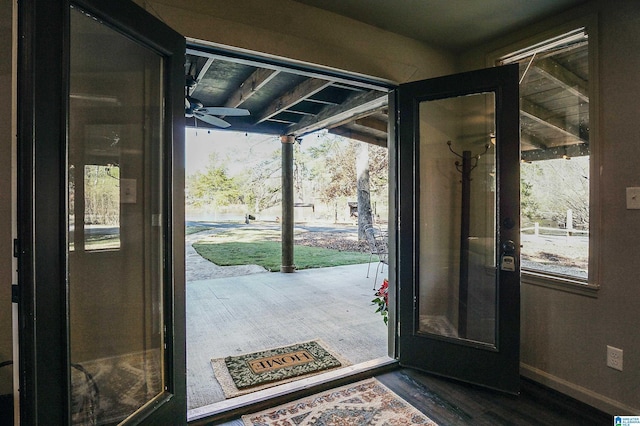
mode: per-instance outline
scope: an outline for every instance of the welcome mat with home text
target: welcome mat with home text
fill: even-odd
[[[383,385],[377,379],[370,379],[330,390],[316,395],[253,414],[241,416],[245,426],[294,425],[314,425],[318,426],[341,425],[366,425],[371,426],[394,425],[420,425],[437,426],[437,424]]]
[[[225,364],[237,388],[242,389],[311,373],[341,366],[340,361],[333,356],[316,341],[312,341],[294,345],[237,356],[225,357]]]
[[[304,372],[299,375],[288,374],[279,379],[259,385],[247,387],[240,389],[236,386],[233,378],[230,373],[224,358],[215,358],[211,360],[214,375],[224,394],[225,398],[231,398],[264,389],[323,373],[336,368],[351,366],[351,362],[336,352],[324,342],[321,340],[317,339],[310,342],[305,342],[283,348],[275,349],[259,352],[253,355],[268,353],[274,351],[291,350],[289,349],[294,348],[293,352],[297,352],[296,347],[302,348],[310,346],[315,350],[310,351],[317,354],[315,348],[320,348],[334,358],[338,360],[338,364],[332,361],[333,367],[322,369],[313,369],[311,364],[307,365],[301,361],[306,360],[306,356],[299,354],[300,362],[296,357],[295,361],[300,363],[298,369],[289,373],[301,373],[301,366],[305,365]],[[256,363],[259,369],[265,367],[269,370],[269,365],[274,366],[278,366],[279,360],[267,362],[265,359],[261,365],[259,360],[254,359],[254,366]],[[273,372],[267,375],[273,378],[274,374]],[[286,370],[280,370],[282,374]]]

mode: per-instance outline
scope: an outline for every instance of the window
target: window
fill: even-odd
[[[520,72],[521,170],[521,212],[522,234],[521,264],[524,278],[529,275],[581,285],[589,284],[590,274],[590,194],[592,190],[592,160],[593,136],[590,123],[590,75],[589,42],[586,30],[581,28],[530,46],[502,57],[499,64],[518,63]]]
[[[120,168],[116,165],[85,165],[84,182],[85,199],[84,204],[84,214],[85,250],[111,249],[120,248],[119,230],[120,220],[121,187]]]
[[[127,179],[120,179],[120,167],[116,165],[84,165],[84,172],[81,186],[77,185],[75,173],[77,169],[74,165],[70,165],[69,182],[69,248],[71,252],[77,249],[86,251],[106,249],[120,249],[120,204],[126,201],[127,194],[122,194],[121,187],[127,183]],[[80,203],[76,202],[76,195],[81,196],[85,193]],[[83,218],[77,222],[76,218]]]

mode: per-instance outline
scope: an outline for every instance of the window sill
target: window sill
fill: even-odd
[[[521,280],[523,284],[534,285],[571,293],[589,297],[596,298],[598,295],[599,286],[574,279],[546,274],[536,272],[529,270],[523,270],[521,276]]]

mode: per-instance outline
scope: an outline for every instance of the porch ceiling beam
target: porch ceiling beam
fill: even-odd
[[[545,58],[545,59],[538,61],[535,66],[539,72],[549,79],[553,81],[569,92],[573,94],[585,102],[589,102],[588,89],[588,82],[566,68],[556,61],[550,58]]]
[[[523,151],[521,155],[523,160],[527,162],[532,162],[545,160],[562,158],[566,155],[570,157],[580,157],[590,155],[589,147],[583,144],[562,146],[545,149]]]
[[[541,150],[545,150],[548,148],[546,144],[541,140],[537,137],[529,133],[524,129],[522,129],[521,137],[522,139],[522,143],[525,144],[532,146],[535,149]]]
[[[387,121],[381,120],[375,118],[369,117],[365,117],[360,119],[355,120],[354,124],[368,128],[376,131],[381,132],[388,133],[388,125]]]
[[[329,133],[360,141],[379,146],[387,148],[387,138],[379,138],[372,135],[365,134],[345,127],[337,127],[329,130]]]
[[[194,76],[195,80],[195,84],[190,88],[189,87],[188,94],[190,95],[194,92],[197,86],[201,80],[206,74],[213,63],[214,62],[214,58],[207,58],[203,66],[196,76]]]
[[[329,81],[312,78],[306,80],[270,103],[257,118],[256,125],[274,116],[292,106],[314,95],[314,94],[333,84]]]
[[[234,108],[239,106],[256,93],[280,72],[276,70],[263,68],[258,68],[230,95],[224,106]]]
[[[361,88],[345,84],[334,82],[333,86],[339,88],[346,89],[350,91],[365,91],[368,89],[362,88]]]
[[[386,107],[388,102],[388,94],[375,90],[354,94],[340,105],[328,106],[315,116],[304,117],[300,122],[290,127],[287,131],[290,134],[301,136],[309,133],[327,128],[331,129],[339,126],[347,122],[359,119],[371,114],[372,111],[380,110]]]
[[[569,136],[577,139],[585,143],[589,142],[581,138],[579,130],[577,127],[570,125],[566,125],[566,123],[551,112],[545,108],[530,101],[525,98],[521,99],[521,114],[526,117],[558,132],[566,136]]]

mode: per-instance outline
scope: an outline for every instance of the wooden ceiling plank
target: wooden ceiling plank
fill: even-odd
[[[314,114],[308,112],[297,110],[291,108],[286,111],[289,113],[296,114],[304,116],[314,116]]]
[[[225,103],[224,107],[231,107],[235,108],[239,106],[256,93],[266,84],[274,78],[280,72],[276,70],[263,68],[258,68],[239,86],[237,90],[233,92]]]
[[[270,103],[258,117],[256,124],[258,124],[268,119],[303,100],[308,98],[318,92],[332,84],[330,81],[312,78],[309,78]]]
[[[355,120],[371,114],[372,111],[378,111],[382,108],[387,107],[388,97],[386,93],[374,90],[353,95],[340,105],[328,106],[315,116],[304,117],[299,123],[291,126],[288,130],[288,134],[300,136],[316,131],[328,128],[337,127],[347,122]]]
[[[280,123],[287,124],[287,125],[294,124],[295,122],[279,118],[273,118],[273,117],[266,120],[265,121]]]
[[[588,82],[554,60],[550,58],[545,58],[534,65],[538,71],[545,75],[546,77],[560,85],[566,90],[578,97],[585,102],[589,102],[588,89]]]
[[[339,103],[322,100],[321,99],[307,98],[306,101],[319,104],[326,105],[339,105]]]

